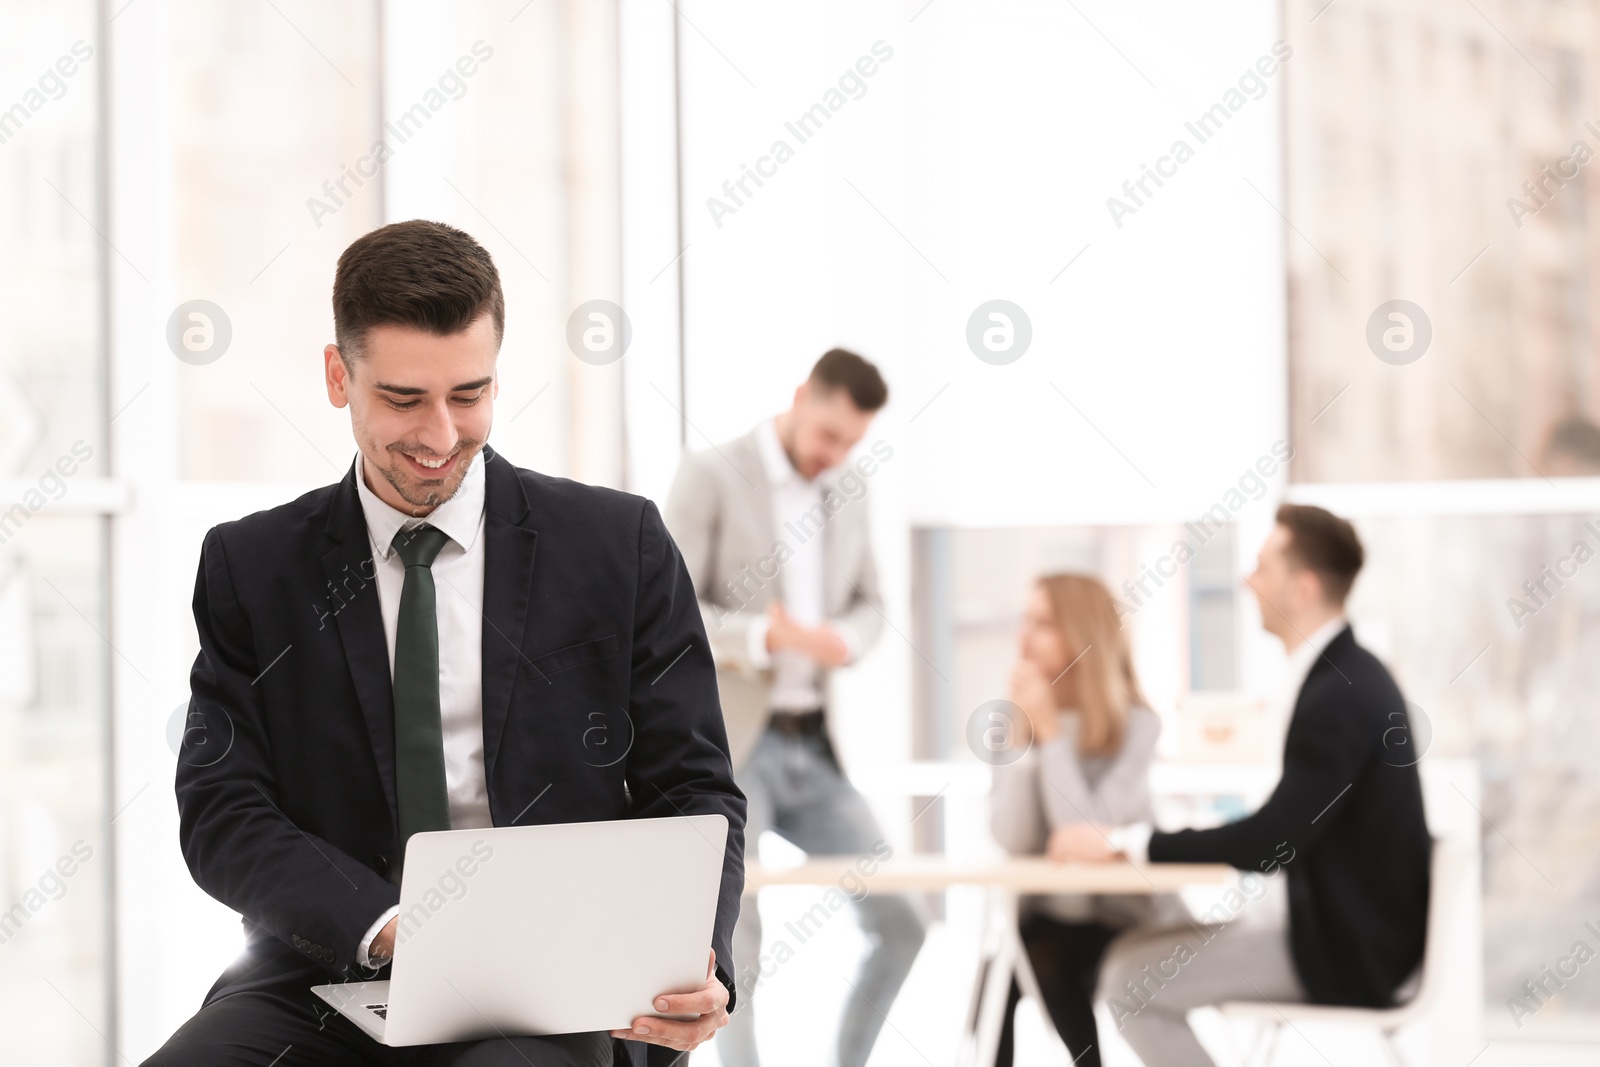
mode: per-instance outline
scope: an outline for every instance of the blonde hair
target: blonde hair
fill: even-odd
[[[1120,626],[1113,597],[1100,580],[1085,574],[1055,573],[1037,579],[1051,605],[1055,625],[1072,668],[1081,719],[1077,745],[1082,755],[1107,755],[1121,749],[1130,708],[1146,704],[1136,676],[1126,635]]]

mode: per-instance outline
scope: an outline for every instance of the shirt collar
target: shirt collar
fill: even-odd
[[[1290,654],[1289,661],[1290,680],[1296,693],[1302,687],[1313,665],[1333,639],[1349,624],[1342,611],[1330,619],[1310,635]]]
[[[381,499],[367,486],[364,475],[364,457],[357,451],[356,484],[373,549],[380,559],[387,560],[392,550],[392,541],[400,530],[426,523],[443,532],[466,551],[471,549],[480,527],[485,505],[484,463],[481,450],[473,456],[460,487],[454,496],[438,506],[427,516],[412,516],[400,511]]]
[[[775,487],[795,482],[814,484],[805,481],[791,463],[778,436],[775,417],[763,421],[757,432],[757,444],[764,470],[769,484]]]

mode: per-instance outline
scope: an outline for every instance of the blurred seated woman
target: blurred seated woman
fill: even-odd
[[[1077,573],[1040,577],[1030,594],[1018,636],[1018,659],[1011,675],[1009,700],[1020,709],[1006,742],[993,757],[992,834],[1003,847],[1014,855],[1050,855],[1056,829],[1074,822],[1120,825],[1152,818],[1147,774],[1160,730],[1160,718],[1145,705],[1112,596],[1098,579]],[[1049,1017],[1077,1067],[1097,1067],[1101,1056],[1092,1004],[1099,966],[1109,941],[1132,925],[1181,921],[1186,913],[1175,896],[1057,894],[1024,896],[1019,902],[1019,932]],[[1012,1067],[1013,1014],[1022,992],[1013,980],[995,1067]]]

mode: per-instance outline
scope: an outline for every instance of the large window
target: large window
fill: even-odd
[[[1572,950],[1574,940],[1589,940],[1584,927],[1600,909],[1600,889],[1592,865],[1600,802],[1588,756],[1600,745],[1600,723],[1591,710],[1600,675],[1592,635],[1600,625],[1600,579],[1590,571],[1600,550],[1600,527],[1591,516],[1551,515],[1442,516],[1420,514],[1359,520],[1370,562],[1356,587],[1351,610],[1357,618],[1383,620],[1390,633],[1388,655],[1407,698],[1432,725],[1431,755],[1477,757],[1482,774],[1485,1018],[1488,1035],[1548,1037],[1600,1032],[1600,993],[1582,982],[1568,982],[1546,1010],[1522,986]],[[1523,1001],[1536,1011],[1521,1017],[1507,1003]]]
[[[1287,65],[1286,181],[1290,280],[1291,404],[1303,479],[1342,481],[1532,477],[1600,473],[1600,370],[1591,313],[1600,236],[1593,226],[1595,185],[1584,164],[1600,146],[1590,125],[1597,99],[1592,78],[1599,39],[1593,6],[1516,1],[1478,8],[1444,0],[1417,0],[1404,4],[1292,0],[1287,9],[1296,53]]]
[[[108,643],[106,522],[96,514],[108,452],[104,401],[100,266],[105,249],[89,221],[99,216],[99,85],[103,60],[91,2],[11,4],[0,41],[0,1028],[8,1062],[93,1063],[107,1055],[101,1033],[110,1032],[108,892],[112,858],[107,797],[107,664],[114,653]]]
[[[1405,693],[1431,722],[1433,755],[1474,757],[1481,767],[1486,1034],[1520,1039],[1600,1033],[1600,998],[1578,982],[1531,1001],[1523,984],[1571,951],[1600,900],[1592,865],[1597,795],[1582,757],[1593,729],[1594,629],[1600,622],[1600,582],[1586,564],[1600,548],[1592,520],[1600,492],[1600,364],[1590,310],[1598,252],[1587,162],[1600,142],[1592,128],[1597,26],[1594,7],[1518,2],[1472,6],[1425,0],[1400,5],[1293,0],[1287,21],[1301,27],[1287,83],[1287,258],[1290,276],[1290,372],[1295,498],[1327,505],[1357,521],[1369,553],[1351,613],[1368,622]]]
[[[617,5],[486,0],[460,4],[279,0],[268,4],[20,0],[7,6],[0,46],[0,1032],[7,1064],[138,1063],[186,1018],[241,944],[238,918],[194,886],[178,850],[173,768],[197,643],[189,613],[199,546],[206,529],[342,478],[355,455],[347,413],[330,406],[323,388],[323,346],[333,338],[330,291],[337,256],[355,237],[389,220],[424,217],[460,225],[489,248],[501,272],[508,305],[494,446],[520,465],[612,485],[624,484],[620,365],[579,359],[566,342],[569,315],[586,300],[620,300]]]
[[[337,480],[350,463],[353,441],[319,387],[322,346],[333,338],[329,287],[337,255],[350,241],[383,222],[385,174],[368,157],[381,125],[378,4],[223,4],[178,0],[172,4],[171,74],[174,288],[178,313],[210,350],[194,352],[178,365],[181,475],[190,480],[287,482]]]

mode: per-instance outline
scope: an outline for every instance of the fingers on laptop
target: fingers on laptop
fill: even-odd
[[[724,1009],[727,1001],[727,989],[715,976],[715,951],[711,950],[706,985],[699,990],[682,994],[664,994],[656,998],[653,1006],[660,1012],[672,1014],[694,1014],[701,1017],[692,1021],[682,1021],[644,1016],[635,1019],[632,1030],[611,1030],[611,1036],[660,1044],[679,1050],[691,1050],[712,1037],[727,1021],[728,1015]]]
[[[613,1030],[612,1036],[666,1045],[675,1049],[691,1049],[712,1037],[726,1023],[728,1016],[724,1009],[727,993],[720,983],[713,980],[708,987],[691,993],[662,995],[655,1002],[656,1009],[665,1013],[698,1015],[697,1019],[684,1021],[646,1016],[635,1019],[632,1030]]]
[[[681,1051],[692,1050],[711,1038],[727,1018],[719,1009],[719,1014],[707,1015],[697,1020],[683,1021],[645,1017],[636,1020],[633,1030],[612,1031],[611,1036],[662,1045]]]

